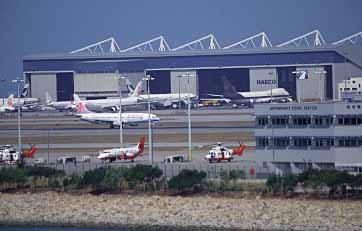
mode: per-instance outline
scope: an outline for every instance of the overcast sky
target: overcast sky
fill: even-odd
[[[9,92],[14,90],[15,86],[9,87],[8,80],[22,75],[22,56],[30,54],[68,52],[105,39],[114,36],[121,48],[125,48],[150,39],[163,34],[172,48],[211,33],[215,35],[222,47],[260,32],[265,31],[273,44],[278,44],[318,28],[327,42],[333,42],[362,30],[362,0],[227,0],[214,1],[208,0],[143,0],[100,0],[96,1],[86,0],[64,0],[60,1],[44,0],[0,0],[0,78],[8,81],[0,81],[0,96],[6,96]]]

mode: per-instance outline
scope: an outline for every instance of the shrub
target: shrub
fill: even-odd
[[[192,191],[193,192],[197,191],[197,186],[201,186],[202,181],[203,181],[206,176],[206,173],[202,171],[183,169],[180,173],[179,175],[173,177],[169,180],[168,185],[170,189],[176,190],[179,192],[188,192]]]
[[[24,169],[27,172],[28,176],[41,177],[47,177],[60,176],[64,176],[65,174],[66,173],[62,170],[59,170],[47,167],[35,166],[31,166],[33,167],[28,167]]]

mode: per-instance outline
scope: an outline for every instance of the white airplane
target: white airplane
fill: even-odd
[[[188,98],[192,99],[196,97],[196,95],[191,93],[190,94],[186,93],[179,93],[181,94],[175,93],[167,93],[165,94],[149,94],[150,100],[152,104],[160,105],[164,107],[170,106],[179,102],[180,101],[182,101],[186,103]],[[131,84],[127,84],[129,92],[140,99],[140,101],[144,103],[148,101],[148,94],[145,94],[141,95],[142,86],[142,84],[140,89],[136,88],[133,92],[133,88]]]
[[[103,111],[108,109],[109,110],[110,109],[114,111],[119,110],[120,100],[119,98],[110,98],[106,99],[87,100],[83,100],[83,103],[93,110],[98,111]],[[137,95],[139,95],[141,87],[142,87],[142,81],[140,81],[137,85],[135,90],[134,91],[131,96],[123,98],[122,99],[122,106],[124,106],[138,104],[142,101],[141,100]]]
[[[93,112],[88,109],[86,104],[82,102],[78,96],[74,95],[77,113],[79,113],[76,116],[85,121],[93,123],[108,124],[110,125],[110,128],[114,128],[116,126],[123,126],[127,125],[136,126],[143,123],[148,123],[149,118],[152,123],[156,123],[160,121],[160,118],[153,114],[143,113],[122,113],[122,119],[120,120],[119,113],[97,113]]]
[[[60,111],[65,110],[71,110],[76,108],[76,107],[73,101],[54,101],[48,92],[45,93],[46,102],[46,106],[48,106]]]
[[[132,163],[136,157],[141,156],[144,150],[145,137],[143,135],[140,140],[138,144],[136,146],[125,148],[116,148],[104,150],[99,152],[99,154],[97,158],[103,161],[109,160],[107,161],[111,162],[116,161],[116,159],[123,160],[131,160]]]
[[[270,102],[272,96],[273,102],[277,102],[281,103],[292,102],[292,99],[288,91],[287,91],[283,88],[275,88],[271,90],[258,91],[246,92],[237,92],[235,88],[229,81],[226,77],[223,77],[224,88],[224,92],[223,95],[228,98],[231,99],[231,103],[236,104],[247,104],[249,105],[255,103],[263,103]]]
[[[38,98],[28,98],[27,95],[29,87],[29,83],[25,84],[21,94],[20,97],[21,98],[14,98],[13,101],[13,106],[16,108],[20,106],[21,107],[25,109],[28,108],[36,106],[39,101],[40,103],[40,99]],[[8,99],[6,98],[0,98],[0,105],[5,105],[6,103],[4,102]]]
[[[0,106],[0,113],[9,112],[15,111],[15,109],[13,105],[13,99],[14,95],[12,93],[7,99],[5,103],[5,104]]]

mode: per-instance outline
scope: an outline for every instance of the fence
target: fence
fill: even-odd
[[[246,166],[234,165],[220,164],[195,164],[184,162],[186,163],[166,163],[157,163],[153,165],[160,168],[163,172],[164,176],[168,177],[172,177],[177,175],[184,169],[203,171],[207,174],[207,178],[219,178],[222,172],[229,172],[233,170],[240,171],[244,171],[246,179],[266,179],[271,173],[268,168],[264,168],[259,166],[250,165]],[[137,163],[122,163],[118,162],[112,163],[105,162],[103,163],[99,162],[95,163],[89,162],[83,163],[72,163],[64,164],[44,165],[44,166],[53,168],[58,170],[62,170],[68,175],[76,174],[77,175],[83,175],[87,171],[102,167],[106,167],[110,166],[115,167],[128,167],[135,166]]]

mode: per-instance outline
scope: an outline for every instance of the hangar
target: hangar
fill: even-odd
[[[118,93],[118,86],[116,76],[120,74],[130,79],[134,84],[140,80],[146,75],[150,75],[155,78],[150,84],[150,93],[171,93],[186,92],[189,79],[191,93],[198,95],[207,94],[224,94],[224,88],[223,79],[227,78],[233,85],[237,91],[251,91],[266,90],[278,87],[286,89],[295,99],[298,94],[302,99],[319,98],[320,92],[324,92],[323,99],[338,99],[338,84],[345,79],[362,76],[362,47],[360,43],[362,39],[362,31],[333,43],[327,44],[317,29],[281,44],[273,46],[264,32],[224,47],[220,46],[214,35],[209,35],[175,48],[170,48],[163,35],[145,42],[126,49],[121,50],[113,38],[108,39],[68,53],[31,55],[23,57],[23,73],[26,82],[30,83],[30,96],[44,100],[46,90],[56,101],[71,100],[74,92],[82,97],[93,98],[115,97]],[[308,79],[299,82],[293,72],[304,69],[308,74]],[[190,73],[188,79],[180,76],[186,73]],[[122,85],[122,91],[126,91],[126,87]]]

